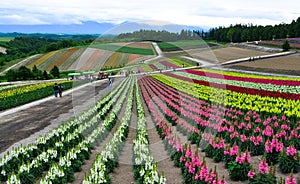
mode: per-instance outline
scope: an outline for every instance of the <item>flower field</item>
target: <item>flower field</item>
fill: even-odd
[[[299,183],[300,159],[299,155],[300,145],[300,103],[300,79],[277,77],[271,77],[230,72],[220,72],[216,70],[198,69],[130,77],[125,78],[122,82],[82,114],[64,123],[57,128],[40,137],[32,144],[15,148],[0,159],[0,181],[10,183],[81,183],[85,184],[96,183],[114,183],[114,172],[116,168],[121,167],[120,157],[125,154],[123,147],[131,145],[131,165],[132,179],[137,183],[175,183],[172,176],[165,174],[167,167],[162,167],[156,159],[153,148],[153,138],[150,134],[150,126],[154,127],[159,138],[168,157],[172,162],[172,167],[180,169],[183,183],[219,184],[232,183],[265,183],[269,184],[278,183]],[[181,65],[168,61],[161,62],[143,66],[139,66],[139,70],[156,69],[166,66],[175,68]],[[128,136],[134,128],[134,140],[128,144]],[[75,173],[84,172],[84,177],[80,181]],[[7,97],[14,94],[11,92],[6,94]],[[3,94],[10,90],[3,89]]]

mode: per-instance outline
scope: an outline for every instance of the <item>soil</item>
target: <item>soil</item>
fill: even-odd
[[[257,56],[267,55],[271,53],[250,49],[241,48],[235,47],[223,47],[225,48],[221,48],[209,50],[206,49],[206,50],[195,53],[192,53],[192,56],[198,59],[202,59],[206,61],[209,61],[213,63],[222,63],[228,61],[237,59],[246,58]]]
[[[233,67],[248,68],[261,69],[277,71],[292,71],[290,72],[296,71],[300,71],[300,53],[295,54],[286,56],[285,56],[267,59],[256,60],[252,62],[246,62],[234,65],[232,65]]]

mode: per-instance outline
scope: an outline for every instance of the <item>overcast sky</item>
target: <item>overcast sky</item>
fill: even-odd
[[[271,25],[283,23],[288,23],[300,17],[300,5],[299,0],[287,0],[283,1],[275,0],[249,0],[245,1],[241,0],[186,0],[182,1],[172,0],[71,0],[0,0],[0,24],[65,24],[80,23],[84,21],[94,21],[101,22],[120,23],[126,21],[153,20],[165,21],[178,24],[213,27],[222,26],[227,26],[231,24],[241,23],[245,24],[252,23],[255,25]]]

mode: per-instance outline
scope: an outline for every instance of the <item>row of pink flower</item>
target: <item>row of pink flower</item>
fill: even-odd
[[[202,76],[206,76],[206,77],[222,79],[229,80],[233,80],[240,81],[257,83],[270,84],[278,85],[293,86],[298,86],[300,85],[300,81],[290,80],[277,80],[273,79],[257,78],[246,77],[238,76],[234,76],[219,74],[205,71],[193,70],[183,70],[188,73],[197,75]]]
[[[234,147],[225,150],[224,153],[229,155],[233,157],[235,157],[235,161],[240,164],[249,163],[250,163],[251,159],[250,154],[249,152],[239,153],[239,149],[237,145],[232,146]],[[192,155],[191,151],[187,150],[185,157],[181,157],[180,161],[185,163],[186,168],[187,168],[190,173],[195,173],[197,166],[200,165],[199,160],[197,157],[191,157]],[[225,147],[224,140],[219,138],[215,139],[216,140],[211,139],[212,135],[210,134],[203,134],[202,136],[204,140],[209,140],[210,144],[212,144],[214,148],[218,149],[223,148]],[[202,171],[208,171],[209,170],[205,167],[200,168],[200,172],[195,175],[195,179],[203,178],[203,173],[207,173]],[[266,173],[267,169],[260,164],[260,170],[265,170]],[[254,175],[256,173],[253,171],[249,172],[249,173]],[[189,161],[185,159],[190,157],[191,162],[187,162]],[[158,104],[159,108],[165,104]],[[173,141],[169,141],[169,145],[173,143]],[[158,117],[160,115],[154,114],[155,117]],[[155,120],[162,121],[162,119],[161,119],[157,119]],[[168,128],[168,129],[170,133],[171,128]],[[152,107],[151,103],[148,107]],[[179,149],[177,145],[177,150],[181,150]],[[151,87],[147,88],[150,89],[150,88]],[[145,99],[147,99],[146,96]],[[219,142],[219,143],[216,142],[220,141]]]
[[[145,86],[143,82],[140,82],[141,91],[143,96],[150,111],[155,119],[154,118],[156,125],[157,126],[162,130],[162,134],[166,137],[163,139],[168,140],[169,145],[178,152],[182,153],[182,157],[180,159],[181,164],[183,162],[189,173],[193,175],[193,179],[195,180],[204,181],[208,183],[225,184],[227,182],[223,179],[218,179],[217,176],[217,172],[215,171],[209,171],[209,169],[206,165],[205,161],[201,162],[200,157],[198,153],[193,153],[193,152],[190,147],[191,146],[183,146],[181,142],[178,139],[172,132],[171,128],[164,122],[162,117],[159,115],[157,107],[156,108],[154,104],[150,99],[154,100],[151,96],[151,90]],[[160,108],[162,104],[157,104]]]
[[[250,140],[256,145],[258,144],[258,140],[262,140],[261,134],[266,138],[274,135],[278,138],[284,137],[285,139],[300,138],[300,133],[298,136],[297,132],[300,128],[299,126],[294,130],[288,125],[289,121],[285,116],[280,117],[282,118],[277,118],[277,116],[269,117],[262,121],[259,114],[255,112],[249,111],[245,114],[243,112],[225,108],[221,107],[214,107],[213,109],[209,108],[209,104],[204,104],[207,102],[201,102],[199,106],[193,102],[193,101],[197,99],[193,99],[190,101],[180,96],[178,91],[175,92],[169,89],[172,88],[164,85],[158,86],[158,82],[151,80],[148,80],[149,84],[154,90],[159,97],[169,105],[173,107],[177,110],[184,116],[193,120],[198,124],[204,127],[212,127],[220,132],[226,131],[232,133],[230,138],[238,137],[238,130],[246,132],[251,135]],[[249,138],[243,135],[240,136],[243,143]],[[217,123],[214,124],[209,122],[213,120]],[[253,133],[259,137],[253,137]],[[231,114],[235,111],[235,115]],[[240,119],[240,122],[236,121]],[[230,119],[230,121],[225,119]],[[256,123],[251,123],[254,121]]]
[[[250,158],[250,153],[246,151],[246,152],[243,153],[239,152],[239,149],[237,145],[235,145],[231,148],[227,147],[224,151],[224,154],[231,155],[229,156],[235,157],[235,161],[239,164],[250,163],[251,157]],[[196,171],[196,167],[200,164],[197,159],[191,156],[192,155],[188,149],[185,156],[181,158],[181,161],[186,161],[185,164],[187,168],[190,173],[194,173]],[[225,144],[223,139],[219,138],[215,139],[214,140],[212,135],[203,133],[202,135],[203,139],[208,141],[215,149],[218,149],[225,148]],[[151,99],[158,99],[154,95],[152,90],[155,89],[150,87],[151,85],[145,81],[140,82],[146,86],[151,97]],[[263,161],[262,161],[259,168],[261,173],[265,173],[269,171],[267,164]],[[292,146],[290,146],[286,148],[287,155],[295,155],[296,151],[296,149]],[[282,151],[283,144],[282,143],[278,144],[278,139],[276,145],[276,138],[275,141],[270,141],[276,146],[274,147],[279,147],[278,151]],[[252,169],[247,176],[251,177],[254,177],[255,173]],[[161,107],[165,105],[160,101],[156,101],[158,102],[157,106]],[[195,175],[195,179],[201,178],[201,172]],[[156,118],[156,121],[162,121],[162,119]],[[184,159],[189,158],[192,162],[187,162],[189,161]],[[160,116],[156,114],[153,116],[158,117]],[[144,97],[149,101],[150,101],[148,97]],[[174,141],[169,141],[170,145]],[[172,131],[169,127],[168,132]],[[152,107],[151,103],[148,107]],[[196,160],[193,163],[193,158]],[[288,181],[291,178],[287,178]],[[180,150],[178,147],[177,145],[177,149]]]
[[[241,141],[244,142],[249,139],[256,146],[263,144],[263,138],[261,134],[261,133],[266,137],[271,137],[273,134],[273,129],[268,125],[265,130],[261,132],[259,127],[254,128],[254,132],[258,134],[257,136],[251,135],[249,138],[244,135],[240,134],[236,131],[234,131],[234,126],[230,126],[228,132],[231,132],[230,138],[232,139],[236,138],[240,138]],[[224,140],[219,141],[221,142],[216,142],[213,138],[209,139],[205,139],[206,137],[205,133],[202,133],[202,138],[208,142],[213,148],[218,149],[224,148]],[[275,139],[272,139],[272,142],[279,142],[278,139],[279,138],[283,135],[284,135],[288,134],[284,131],[290,129],[290,127],[286,125],[282,125],[281,127],[281,131],[277,134]],[[272,153],[272,151],[274,147],[278,147],[276,144],[272,144],[272,147],[268,146],[269,144],[269,139],[267,139],[266,143],[265,141],[265,146],[267,153]],[[158,91],[153,87],[156,86],[152,83],[149,83],[150,89],[151,87],[153,91],[157,91],[156,94],[158,96],[163,96],[161,95],[165,93],[162,91]],[[281,142],[279,147],[281,147],[276,149],[273,151],[278,153],[282,151],[283,143]],[[170,102],[169,98],[163,97],[159,97],[165,100],[170,105],[175,105]],[[292,136],[296,137],[297,135],[295,130],[292,131]],[[172,93],[166,89],[168,88],[164,87],[164,91],[170,94]],[[247,127],[250,131],[252,124],[249,123]],[[192,128],[190,127],[185,131],[187,132],[191,132]],[[285,115],[280,119],[285,120],[287,120],[286,119]],[[194,128],[194,132],[199,132],[199,130],[195,129]],[[276,117],[271,118],[275,120],[278,118]],[[174,106],[175,110],[179,106]],[[180,112],[184,112],[183,107]],[[188,127],[185,121],[185,127]],[[271,119],[270,118],[266,121],[270,121]],[[257,121],[258,124],[262,121]],[[290,137],[284,137],[287,139]],[[265,122],[264,126],[267,124]],[[220,131],[220,128],[217,130]],[[212,135],[209,137],[213,137]],[[147,83],[146,80],[145,83]],[[257,114],[254,115],[257,116]],[[154,99],[154,94],[153,97]],[[176,119],[178,118],[177,116]]]

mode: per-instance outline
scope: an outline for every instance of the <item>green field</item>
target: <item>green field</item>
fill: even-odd
[[[149,55],[154,55],[154,53],[152,49],[138,48],[124,46],[120,46],[111,44],[92,44],[88,47],[95,48],[105,50],[107,50],[117,52],[128,53],[132,54]]]
[[[15,38],[13,37],[0,37],[0,42],[8,42],[13,39]]]
[[[182,40],[184,41],[168,42],[158,42],[159,47],[163,50],[162,51],[168,52],[171,51],[179,51],[187,49],[191,49],[200,48],[208,47],[208,43],[207,43],[203,40]]]

